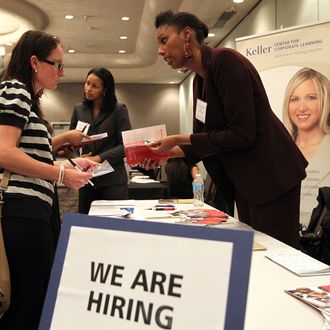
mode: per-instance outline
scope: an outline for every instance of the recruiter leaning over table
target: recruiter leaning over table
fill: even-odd
[[[251,63],[243,56],[234,50],[226,48],[213,49],[202,43],[208,35],[208,27],[194,15],[182,12],[175,14],[170,10],[156,16],[155,25],[157,29],[158,53],[173,69],[187,68],[196,73],[193,85],[193,106],[194,112],[193,135],[174,135],[163,138],[151,145],[154,152],[161,154],[169,152],[175,157],[187,157],[193,164],[202,160],[209,175],[227,200],[235,199],[239,219],[256,229],[276,238],[294,247],[298,246],[299,210],[301,180],[306,177],[305,169],[307,162],[280,121],[272,111],[265,91],[258,73]],[[155,166],[148,159],[143,166]]]

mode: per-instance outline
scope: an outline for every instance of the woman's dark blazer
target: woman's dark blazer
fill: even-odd
[[[299,184],[306,175],[305,170],[307,162],[281,122],[272,111],[264,88],[258,73],[254,67],[245,57],[234,50],[225,48],[213,49],[207,46],[202,46],[202,62],[205,73],[204,79],[197,74],[194,80],[194,116],[193,133],[190,138],[191,144],[181,146],[187,156],[193,163],[202,160],[208,173],[219,189],[227,192],[231,190],[231,185],[250,202],[256,204],[263,204],[275,199]],[[205,124],[195,119],[195,111],[197,97],[207,103],[206,118]]]
[[[131,128],[128,112],[126,105],[118,102],[117,103],[113,110],[106,111],[102,111],[94,121],[92,117],[92,110],[82,103],[75,105],[72,116],[70,125],[70,129],[75,129],[79,120],[90,124],[87,134],[92,135],[108,132],[108,137],[87,145],[82,148],[82,155],[91,152],[93,156],[96,155],[100,156],[102,162],[107,159],[115,171],[109,174],[92,179],[97,187],[105,187],[122,184],[128,182],[127,174],[124,162],[125,153],[122,138],[122,131],[130,130]]]

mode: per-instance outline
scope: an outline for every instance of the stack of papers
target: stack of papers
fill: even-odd
[[[291,253],[286,253],[270,254],[266,255],[266,257],[299,276],[307,276],[326,275],[330,275],[330,267],[327,265],[311,257],[310,256],[299,251]]]
[[[131,180],[132,183],[159,183],[159,181],[154,180],[149,177],[145,177],[137,176],[135,178],[134,176]]]
[[[312,305],[312,307],[325,308],[330,307],[330,292],[329,294],[330,285],[323,285],[325,286],[313,287],[302,287],[294,289],[289,290],[285,290],[285,292],[294,297],[310,305]]]
[[[114,217],[126,217],[134,212],[135,201],[133,200],[97,200],[92,202],[90,210],[89,215],[97,216]]]
[[[322,285],[317,287],[300,287],[295,289],[283,290],[290,295],[296,298],[305,303],[311,307],[315,309],[323,315],[324,319],[324,323],[323,330],[330,330],[330,292],[329,294],[330,285]]]

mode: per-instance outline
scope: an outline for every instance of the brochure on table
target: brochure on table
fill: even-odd
[[[324,318],[324,325],[323,329],[326,330],[330,329],[330,285],[329,284],[325,285],[320,285],[317,287],[300,287],[293,289],[285,290],[285,292],[292,296],[296,298],[320,312]]]
[[[296,252],[268,254],[267,253],[266,257],[299,276],[313,276],[326,275],[330,275],[330,266],[315,259],[304,253],[300,251]]]
[[[171,329],[175,330],[194,329],[243,329],[250,269],[253,237],[253,231],[246,231],[187,226],[162,223],[116,219],[74,214],[65,215],[39,329],[130,329]]]

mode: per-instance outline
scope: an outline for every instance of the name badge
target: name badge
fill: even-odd
[[[79,120],[77,123],[77,124],[75,129],[82,132],[83,133],[87,134],[88,130],[89,130],[90,124]]]
[[[197,99],[196,105],[196,109],[195,118],[204,124],[205,124],[206,114],[207,103],[199,99]]]

